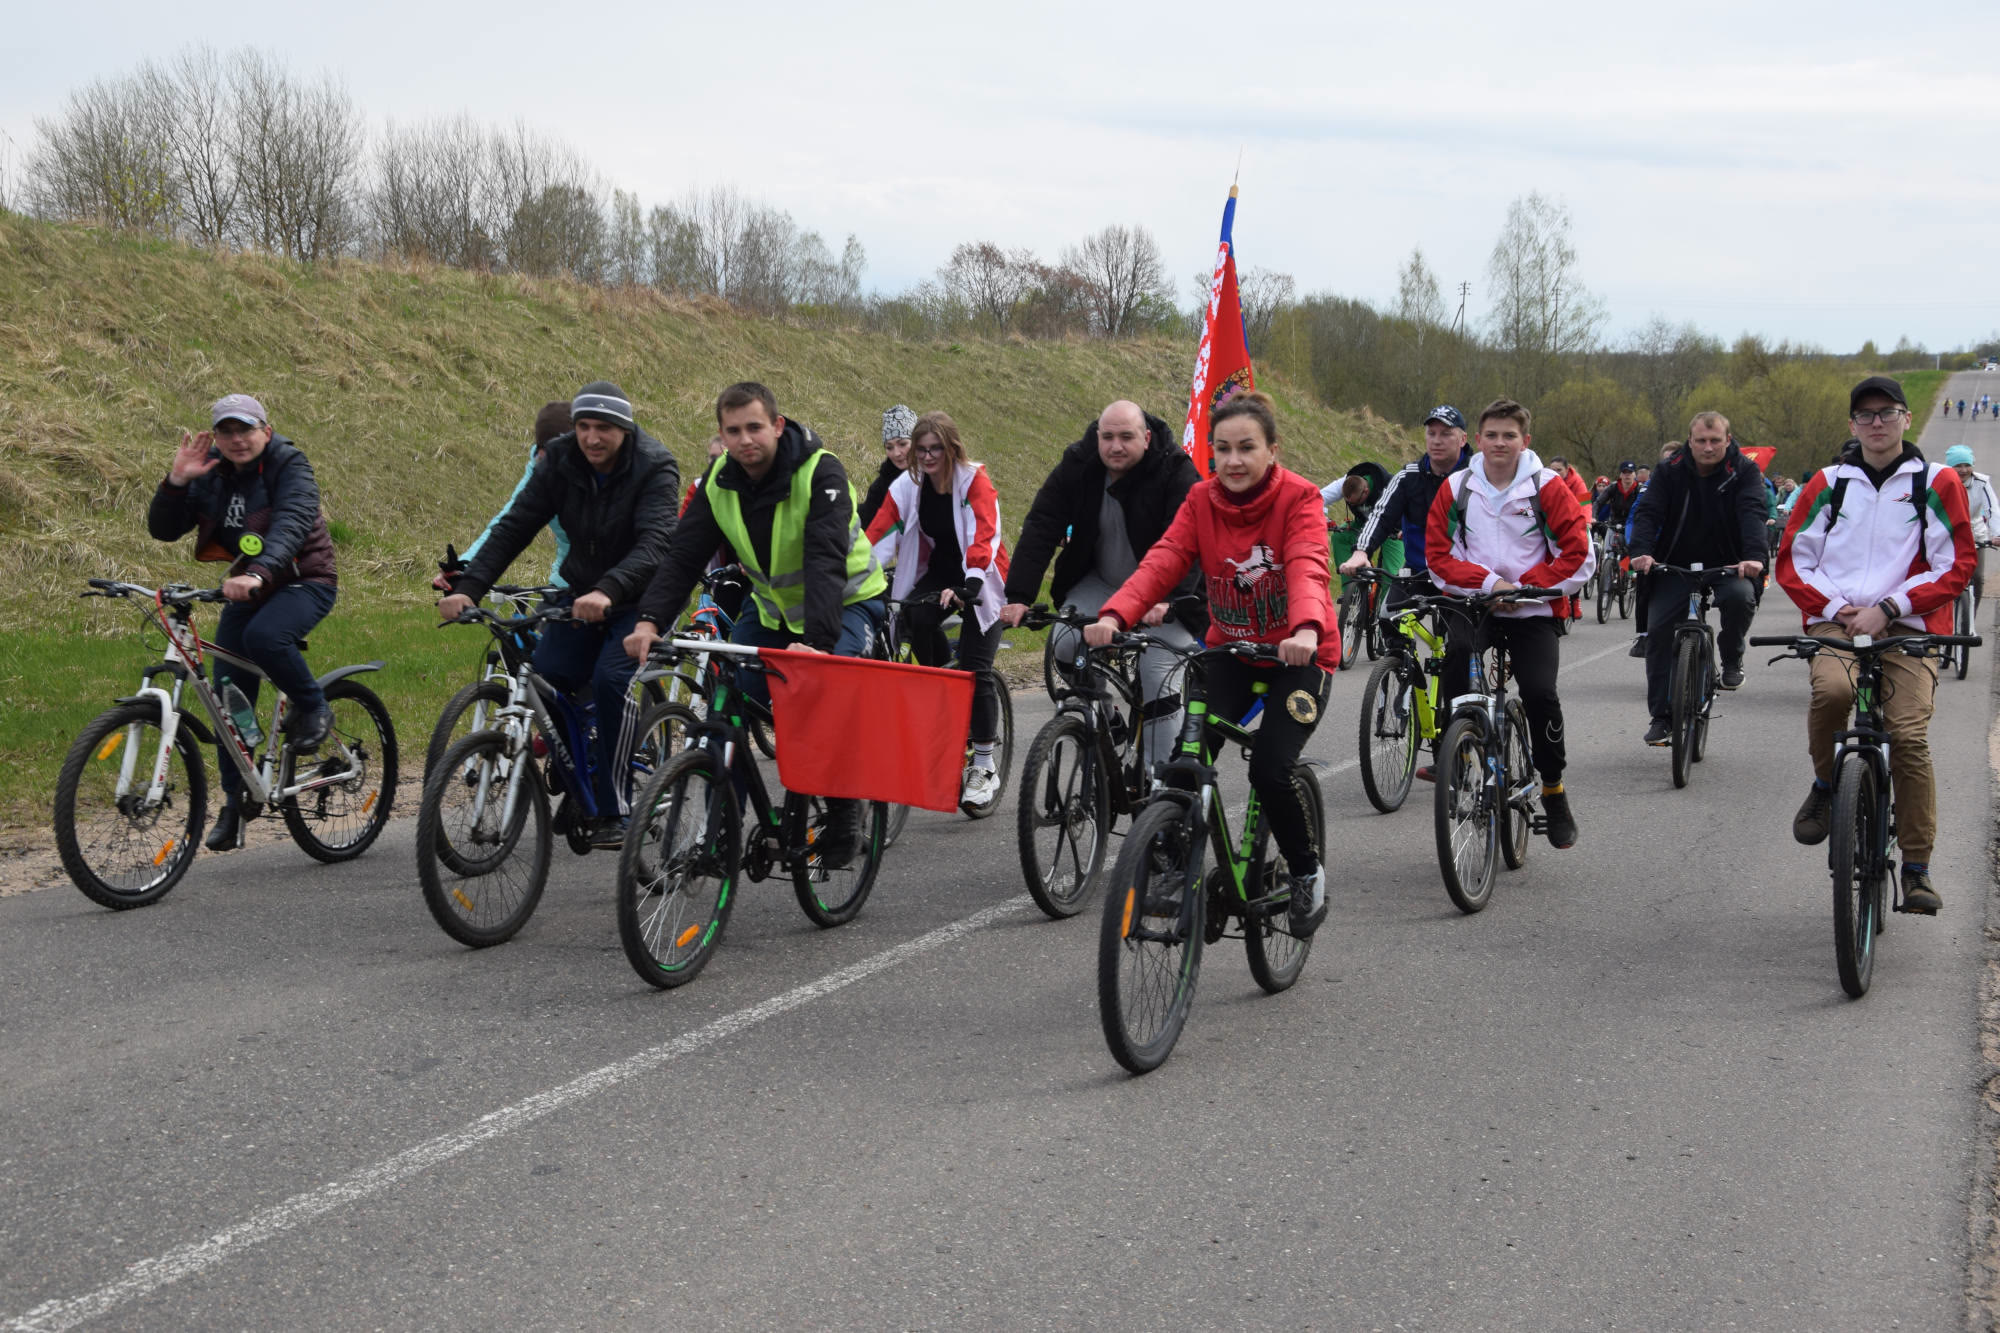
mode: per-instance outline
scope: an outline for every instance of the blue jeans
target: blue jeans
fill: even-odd
[[[885,607],[879,598],[844,606],[842,613],[842,628],[833,650],[834,656],[869,657],[874,638],[885,618]],[[754,647],[784,648],[797,644],[804,637],[781,627],[775,629],[764,626],[753,609],[746,607],[744,615],[734,623],[731,642]],[[740,687],[747,696],[768,707],[769,698],[762,670],[750,664],[739,676]]]
[[[212,641],[218,647],[251,660],[292,700],[294,716],[302,716],[324,705],[324,694],[298,645],[331,610],[337,596],[333,585],[296,581],[278,589],[262,603],[225,603]],[[233,681],[254,709],[259,697],[261,680],[251,674],[238,675],[218,660],[214,672],[217,690]],[[218,745],[220,786],[228,797],[239,791],[242,782],[226,745]]]
[[[635,738],[640,703],[628,688],[640,665],[625,653],[622,642],[637,624],[636,607],[614,617],[594,624],[571,620],[545,622],[531,663],[536,671],[557,688],[571,694],[590,684],[596,709],[597,739],[593,755],[593,791],[600,816],[628,814],[631,783],[629,752]]]

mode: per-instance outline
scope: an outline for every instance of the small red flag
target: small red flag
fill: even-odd
[[[773,703],[780,780],[787,790],[829,797],[883,801],[946,812],[958,810],[974,688],[968,672],[790,650],[760,649]]]
[[[1232,237],[1237,188],[1232,184],[1223,216],[1221,235],[1191,384],[1190,403],[1181,446],[1195,460],[1199,476],[1206,477],[1212,473],[1209,439],[1210,415],[1229,395],[1255,387],[1242,317]]]

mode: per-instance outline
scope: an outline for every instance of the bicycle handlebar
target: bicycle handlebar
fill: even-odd
[[[1776,662],[1788,656],[1810,658],[1823,649],[1831,648],[1861,656],[1900,651],[1912,656],[1927,656],[1932,648],[1961,646],[1974,647],[1983,645],[1982,635],[1966,635],[1919,633],[1890,635],[1879,638],[1863,636],[1870,641],[1863,643],[1850,639],[1806,635],[1752,636],[1747,640],[1748,646],[1773,646],[1787,649],[1769,660]]]
[[[220,588],[200,589],[185,584],[172,584],[157,588],[116,580],[92,578],[87,580],[90,588],[78,596],[90,597],[123,598],[141,596],[171,605],[184,605],[194,603],[221,603],[227,600]]]

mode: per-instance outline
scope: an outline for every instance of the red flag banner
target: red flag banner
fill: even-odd
[[[1761,446],[1739,445],[1739,452],[1754,461],[1763,472],[1768,475],[1777,451],[1775,446]]]
[[[958,810],[972,704],[973,676],[967,672],[789,650],[763,649],[759,657],[765,662],[776,727],[779,776],[786,790],[830,797],[876,800],[947,812]]]
[[[1243,325],[1232,236],[1238,189],[1232,184],[1224,210],[1220,240],[1191,385],[1190,402],[1183,438],[1183,449],[1194,459],[1199,475],[1206,478],[1212,471],[1209,441],[1210,416],[1214,408],[1232,394],[1255,386]]]

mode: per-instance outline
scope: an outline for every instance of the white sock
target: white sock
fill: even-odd
[[[997,742],[989,741],[987,742],[974,742],[972,746],[973,767],[989,772],[995,771],[994,753]]]

